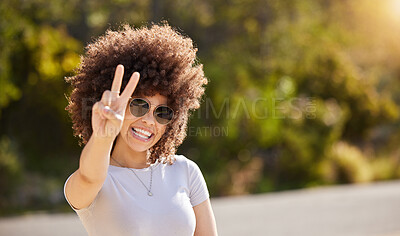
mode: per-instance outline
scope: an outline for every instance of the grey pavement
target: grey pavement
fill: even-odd
[[[391,181],[361,185],[347,185],[263,194],[251,195],[237,197],[215,198],[211,201],[216,217],[218,229],[220,236],[304,236],[400,236],[400,181]],[[74,212],[69,214],[37,214],[7,218],[0,218],[0,236],[19,236],[23,235],[38,236],[65,236],[69,235],[80,236],[88,235]]]

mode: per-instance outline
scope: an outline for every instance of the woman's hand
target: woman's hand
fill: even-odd
[[[103,92],[101,100],[95,103],[92,109],[92,123],[93,135],[97,137],[115,139],[120,132],[125,115],[126,107],[129,100],[134,91],[139,80],[140,74],[137,72],[133,73],[130,79],[123,92],[120,95],[120,90],[123,78],[124,70],[123,65],[118,65],[116,69],[112,85],[111,91],[107,90]]]

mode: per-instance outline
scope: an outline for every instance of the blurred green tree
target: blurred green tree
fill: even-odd
[[[262,159],[264,163],[264,176],[257,180],[259,185],[249,185],[247,191],[265,191],[312,186],[318,184],[342,182],[354,182],[357,178],[340,179],[332,176],[332,169],[337,168],[336,172],[347,171],[347,175],[357,172],[351,169],[342,169],[331,157],[332,147],[342,140],[361,146],[369,143],[371,130],[398,121],[399,116],[393,88],[384,90],[379,85],[384,78],[388,86],[393,85],[395,77],[389,74],[398,71],[399,65],[398,61],[393,63],[392,70],[384,71],[385,63],[376,59],[376,54],[367,54],[361,62],[358,55],[370,49],[379,50],[385,60],[393,60],[398,58],[399,41],[392,41],[393,32],[398,37],[399,27],[390,23],[391,32],[385,30],[384,10],[375,18],[366,20],[375,7],[366,0],[352,4],[345,1],[272,1],[234,1],[220,8],[215,3],[212,7],[216,23],[210,28],[219,26],[220,44],[215,45],[205,67],[211,80],[207,93],[216,109],[227,109],[227,116],[223,111],[220,116],[207,117],[207,113],[203,113],[192,122],[198,126],[206,126],[211,124],[228,128],[229,137],[211,137],[205,140],[192,138],[200,146],[207,146],[202,157],[210,161],[209,168],[218,162],[215,169],[221,171],[213,179],[214,190],[220,194],[230,194],[237,184],[231,179],[230,163],[238,162],[243,170],[254,160]],[[373,22],[377,17],[384,26],[381,30],[377,28],[365,32],[362,26]],[[379,35],[380,43],[372,45],[374,33]],[[240,153],[249,152],[250,158],[241,158]],[[331,163],[329,168],[325,168],[328,159]],[[365,165],[355,165],[355,168],[364,168]],[[363,155],[364,161],[368,163],[367,157]],[[389,43],[382,47],[383,42]]]
[[[78,53],[81,52],[81,43],[68,35],[64,25],[50,25],[58,20],[65,20],[56,13],[63,10],[61,1],[48,4],[42,1],[7,1],[0,2],[0,49],[1,53],[0,68],[1,93],[0,98],[0,128],[2,140],[1,151],[2,167],[1,195],[19,199],[24,195],[29,194],[18,186],[12,186],[18,184],[15,180],[20,179],[26,187],[32,179],[32,174],[39,173],[43,176],[55,176],[66,175],[75,164],[71,164],[71,154],[77,153],[78,148],[73,148],[74,141],[71,137],[70,124],[64,110],[66,103],[64,95],[68,90],[62,78],[72,71],[79,61]],[[20,203],[1,200],[0,206],[17,207]],[[27,196],[26,204],[30,204],[38,196]]]

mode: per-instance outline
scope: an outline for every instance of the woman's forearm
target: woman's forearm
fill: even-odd
[[[86,181],[91,182],[103,181],[106,177],[110,159],[110,155],[113,143],[115,138],[105,137],[99,137],[92,135],[82,151],[80,159],[79,172]]]

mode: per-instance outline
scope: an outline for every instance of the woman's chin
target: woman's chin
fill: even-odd
[[[149,143],[144,143],[131,138],[130,137],[128,145],[131,150],[137,152],[144,152],[148,150],[151,146],[151,144]]]

